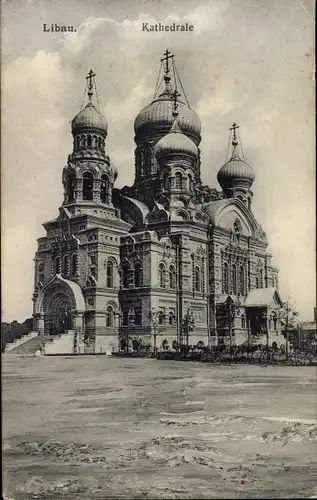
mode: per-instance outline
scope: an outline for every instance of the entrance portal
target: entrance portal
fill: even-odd
[[[85,309],[85,303],[81,288],[78,284],[70,280],[66,280],[60,275],[56,275],[44,288],[42,288],[39,292],[34,303],[34,329],[42,333],[53,334],[59,334],[68,330],[75,330],[82,333],[83,327],[82,320]]]
[[[60,292],[55,294],[47,300],[45,301],[44,310],[44,327],[46,332],[50,334],[58,334],[68,330],[72,329],[72,319],[70,315],[70,311],[72,307],[70,299],[65,293]]]

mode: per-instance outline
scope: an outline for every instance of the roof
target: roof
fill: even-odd
[[[66,284],[72,291],[74,295],[77,310],[84,311],[85,309],[85,302],[82,291],[81,287],[75,282],[68,279],[63,278],[61,275],[56,275],[56,276],[61,282]]]
[[[85,311],[85,302],[82,291],[81,287],[75,282],[71,280],[63,278],[60,274],[56,274],[44,287],[40,292],[36,300],[35,309],[36,312],[40,312],[45,295],[48,290],[57,283],[70,289],[71,293],[73,297],[75,306],[77,311]]]
[[[278,308],[282,306],[282,301],[275,287],[270,287],[268,288],[251,289],[249,293],[244,304],[245,307],[263,307],[268,306]]]
[[[139,209],[142,214],[143,218],[144,218],[148,215],[149,211],[149,208],[142,202],[136,199],[121,195],[122,199],[126,199],[133,204]]]
[[[304,321],[306,322],[302,322],[300,326],[302,331],[316,331],[317,329],[317,325],[315,321]]]
[[[207,213],[211,220],[214,225],[215,223],[216,215],[217,215],[220,209],[221,209],[229,203],[227,202],[233,201],[226,198],[221,200],[213,201],[207,203],[202,205],[202,210],[206,213]]]
[[[237,300],[237,296],[233,295],[229,295],[223,294],[219,296],[216,299],[217,304],[222,304],[226,302],[229,298],[234,302]]]
[[[188,154],[193,156],[197,156],[198,151],[195,143],[180,130],[177,120],[174,120],[172,127],[168,134],[162,137],[157,143],[154,148],[155,155],[159,157],[167,155],[173,153],[183,153]]]
[[[217,175],[217,180],[221,186],[227,186],[227,184],[231,185],[233,181],[237,179],[242,180],[248,181],[252,183],[255,179],[255,175],[254,171],[251,166],[241,159],[235,146],[233,150],[232,156],[229,161],[224,164],[219,171]]]
[[[104,133],[105,135],[107,132],[108,125],[105,118],[95,107],[90,101],[84,109],[79,112],[72,120],[72,132],[80,131],[84,129],[95,129]]]
[[[165,92],[156,99],[142,109],[136,118],[134,124],[135,134],[141,134],[150,132],[166,131],[167,133],[173,123],[173,118],[172,114],[173,108],[173,104],[170,93]],[[179,111],[178,123],[183,133],[194,136],[196,139],[200,139],[201,124],[198,115],[188,105],[181,101],[178,101],[178,113]]]

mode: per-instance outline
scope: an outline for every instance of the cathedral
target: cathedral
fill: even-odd
[[[64,198],[57,217],[43,224],[47,235],[38,239],[38,247],[35,257],[35,272],[33,302],[34,331],[54,335],[68,332],[89,352],[100,353],[115,350],[132,350],[137,345],[176,349],[182,344],[198,346],[239,345],[257,341],[267,345],[281,344],[282,340],[279,312],[282,304],[278,289],[278,269],[273,266],[266,235],[252,213],[254,169],[245,161],[237,124],[230,127],[230,146],[225,164],[219,168],[217,176],[219,188],[211,188],[202,182],[201,124],[198,116],[189,104],[172,54],[167,50],[163,56],[154,98],[137,116],[134,123],[135,157],[135,174],[133,186],[114,187],[119,173],[109,156],[106,143],[108,124],[99,109],[95,75],[91,70],[88,74],[83,107],[71,122],[73,149],[62,172]]]

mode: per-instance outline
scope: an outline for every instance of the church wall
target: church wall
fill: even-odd
[[[237,200],[233,204],[221,201],[222,196],[241,196],[251,200],[252,170],[250,178],[245,178],[245,164],[236,183],[230,187],[230,175],[224,177],[223,193],[207,200],[216,199],[219,205],[210,205],[210,219],[200,211],[206,209],[195,203],[203,199],[203,188],[200,177],[200,149],[195,160],[175,151],[158,163],[153,145],[170,131],[172,115],[166,116],[162,123],[151,123],[149,117],[136,129],[135,172],[135,185],[127,188],[125,194],[147,203],[148,208],[122,198],[118,205],[126,210],[127,223],[120,219],[118,209],[113,207],[111,197],[118,172],[112,164],[105,149],[107,126],[98,113],[93,119],[93,108],[84,108],[72,122],[73,150],[63,171],[64,201],[57,219],[44,224],[48,236],[39,239],[39,246],[35,258],[34,288],[36,297],[39,279],[45,285],[55,275],[55,257],[60,248],[71,256],[75,247],[78,254],[78,273],[60,271],[64,277],[78,283],[82,289],[85,302],[85,334],[94,338],[94,350],[99,353],[118,348],[119,336],[142,337],[145,343],[153,341],[153,329],[149,316],[151,311],[162,311],[164,320],[157,338],[158,347],[166,338],[171,346],[173,340],[179,340],[180,327],[187,313],[192,312],[195,322],[194,328],[189,337],[189,344],[196,344],[200,341],[213,346],[217,331],[216,301],[225,294],[223,283],[223,262],[228,262],[230,270],[229,281],[233,280],[231,262],[243,263],[246,275],[245,294],[252,288],[278,285],[278,270],[273,267],[261,229]],[[172,175],[175,164],[184,172],[195,165],[195,194],[191,183],[176,185],[175,178],[169,185],[172,189],[168,199],[168,187],[161,194],[163,167],[174,157],[170,165]],[[183,131],[198,146],[201,140],[199,120],[183,102],[188,129]],[[236,339],[243,339],[247,333],[241,319],[245,311],[242,305],[236,312],[232,327]],[[108,289],[107,264],[110,258],[114,264],[114,286]],[[166,97],[163,107],[170,106],[171,91],[165,74]],[[142,266],[142,283],[136,286],[136,265],[139,261]],[[175,266],[175,286],[170,284],[169,266]],[[106,307],[113,307],[114,317],[110,326]],[[123,274],[124,263],[128,263],[131,267],[124,281]],[[90,74],[90,90],[88,107],[92,104],[92,77]],[[164,283],[161,282],[160,263],[165,266]],[[210,221],[218,225],[210,231]],[[239,224],[238,237],[233,226]],[[233,294],[232,286],[225,295]],[[235,138],[236,125],[232,129]],[[121,194],[116,190],[119,199]]]

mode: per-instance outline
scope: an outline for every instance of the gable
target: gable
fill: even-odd
[[[246,236],[255,236],[259,226],[250,210],[238,198],[229,198],[231,199],[226,199],[210,202],[201,208],[206,212],[214,226],[222,228],[231,231],[235,222],[239,221],[241,233]]]
[[[241,234],[245,236],[252,236],[252,227],[247,219],[241,212],[237,207],[226,206],[219,214],[216,219],[216,225],[229,231],[231,230],[235,222],[239,220],[241,230]]]

